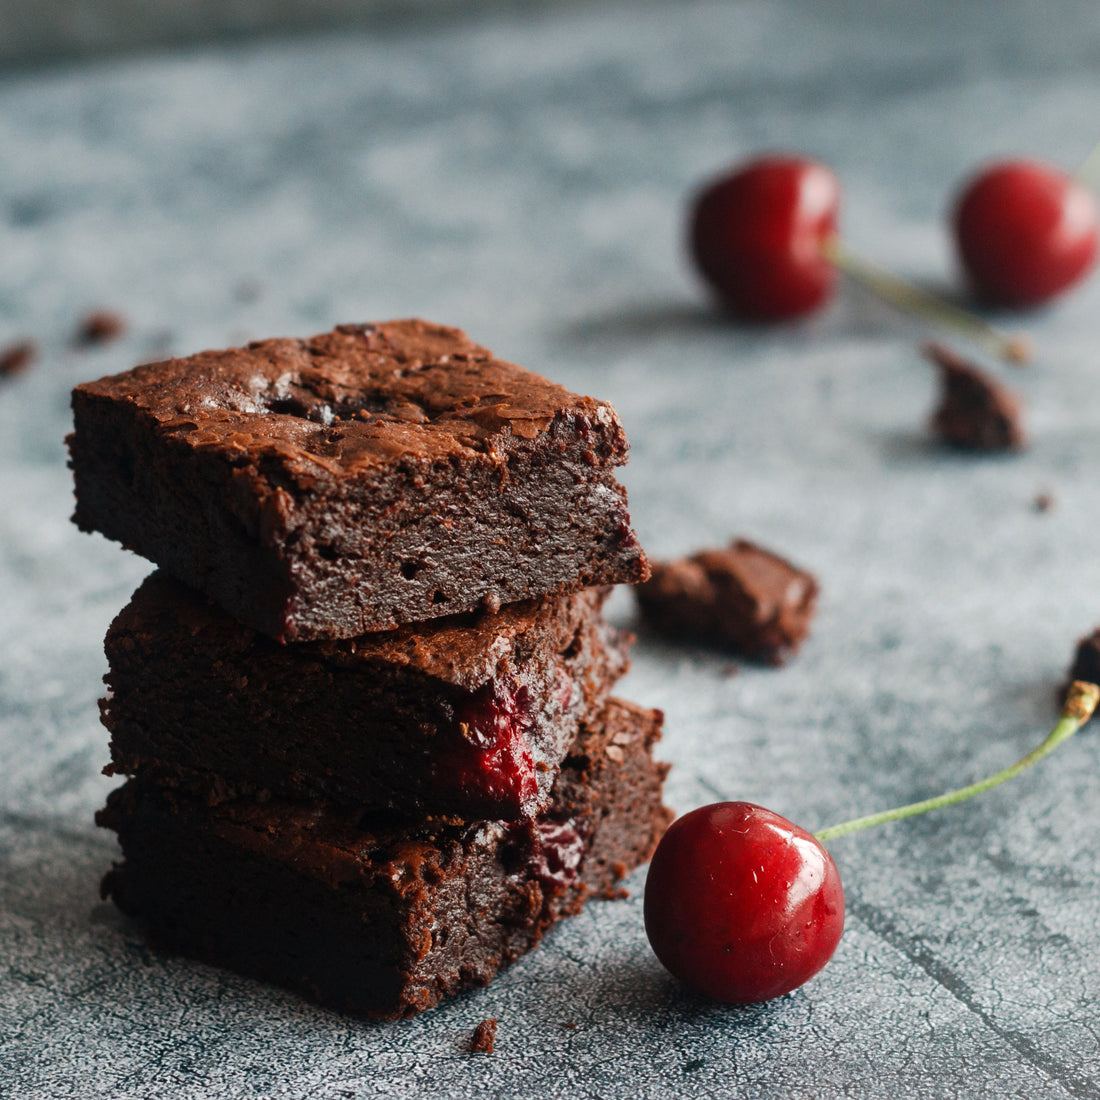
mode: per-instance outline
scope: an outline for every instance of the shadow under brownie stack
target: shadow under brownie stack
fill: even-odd
[[[497,359],[453,328],[405,321],[347,326],[308,340],[273,340],[146,366],[76,388],[70,449],[80,528],[105,534],[158,564],[107,633],[110,695],[101,706],[111,737],[111,772],[128,776],[97,819],[118,834],[125,859],[106,876],[102,891],[143,920],[154,943],[267,979],[344,1010],[383,1017],[408,1016],[463,988],[484,983],[592,895],[612,896],[619,879],[647,859],[670,817],[660,798],[666,768],[652,759],[661,715],[609,696],[626,667],[628,639],[602,619],[608,585],[642,581],[649,572],[612,471],[626,460],[627,443],[614,409]]]

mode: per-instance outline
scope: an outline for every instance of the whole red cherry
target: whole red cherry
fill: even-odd
[[[840,939],[844,920],[844,898],[839,873],[831,856],[810,833],[767,809],[746,802],[723,802],[698,808],[675,821],[663,836],[651,863],[645,888],[644,907],[646,934],[659,960],[676,977],[696,991],[719,1001],[742,1004],[763,1001],[788,993],[814,976],[830,959]]]
[[[1035,161],[1017,160],[994,163],[981,171],[966,184],[954,209],[954,231],[960,259],[977,294],[992,304],[1021,308],[1047,302],[1082,279],[1094,265],[1097,253],[1100,218],[1094,196],[1073,177],[1057,169]]]
[[[823,164],[800,157],[773,155],[754,160],[709,183],[693,201],[690,222],[690,249],[697,267],[725,307],[745,320],[773,321],[796,317],[817,310],[829,299],[837,279],[836,268],[823,256],[822,245],[836,234],[840,191],[835,175]]]

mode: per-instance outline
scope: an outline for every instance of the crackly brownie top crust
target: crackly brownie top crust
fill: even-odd
[[[439,462],[477,455],[500,461],[519,440],[533,441],[559,418],[570,418],[591,449],[587,460],[594,465],[619,465],[626,461],[627,445],[619,419],[610,404],[575,394],[531,372],[498,359],[457,329],[415,319],[341,326],[309,339],[273,339],[143,366],[76,387],[80,395],[127,403],[154,422],[158,433],[194,450],[211,449],[228,454],[234,465],[272,466],[293,480],[307,482],[328,474],[369,474],[401,460]]]
[[[406,668],[470,691],[478,687],[494,675],[501,661],[509,655],[533,652],[544,646],[554,653],[566,647],[575,635],[581,622],[599,613],[611,590],[605,586],[507,604],[495,612],[482,610],[347,639],[300,643],[298,653],[340,668],[368,670],[376,662]],[[148,646],[188,637],[190,649],[208,648],[223,659],[234,653],[254,652],[257,647],[283,648],[220,610],[205,597],[157,570],[143,582],[128,605],[118,614],[108,633],[108,651],[114,640],[138,637]]]

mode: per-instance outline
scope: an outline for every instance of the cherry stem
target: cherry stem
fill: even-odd
[[[979,317],[944,300],[881,268],[852,251],[837,235],[824,240],[820,248],[824,257],[842,271],[871,290],[885,301],[904,312],[924,320],[938,327],[950,330],[980,346],[1007,363],[1022,364],[1030,360],[1033,351],[1030,341],[1025,335],[1003,333]]]
[[[819,831],[814,834],[819,841],[827,841],[864,829],[887,823],[959,802],[988,790],[1013,778],[1049,754],[1086,724],[1100,700],[1100,686],[1075,680],[1070,687],[1060,720],[1042,744],[1014,764],[983,780],[938,796],[886,811],[851,820]]]

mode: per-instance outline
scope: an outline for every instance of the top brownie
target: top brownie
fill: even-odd
[[[279,339],[152,364],[79,386],[73,391],[74,431],[68,439],[76,492],[75,523],[115,539],[208,595],[242,621],[282,641],[345,637],[582,586],[641,581],[649,574],[646,559],[629,524],[624,492],[611,471],[626,461],[628,446],[620,421],[609,404],[575,394],[515,365],[502,362],[454,328],[409,320],[344,326],[310,339]]]

